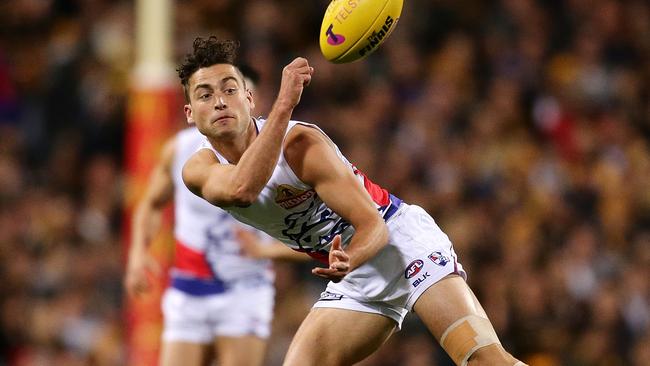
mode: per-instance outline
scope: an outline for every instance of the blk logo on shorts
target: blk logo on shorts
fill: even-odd
[[[432,253],[427,257],[435,264],[441,266],[445,266],[450,261],[448,257],[444,255],[439,251],[436,251]]]
[[[417,275],[423,267],[424,266],[424,262],[422,260],[418,259],[410,263],[407,267],[404,274],[406,279],[409,279]]]
[[[431,275],[427,272],[424,273],[424,274],[416,279],[415,280],[412,284],[413,287],[415,288],[427,279]]]

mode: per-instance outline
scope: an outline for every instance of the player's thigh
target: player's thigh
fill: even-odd
[[[266,350],[266,340],[252,335],[246,335],[248,336],[234,337],[219,336],[215,340],[215,347],[220,366],[259,366],[263,364]]]
[[[162,345],[159,360],[159,366],[177,366],[181,365],[186,366],[203,366],[209,364],[210,344],[205,344],[176,341],[164,341]]]
[[[362,360],[379,348],[391,335],[396,325],[392,319],[381,315],[343,309],[331,308],[313,308],[301,325],[294,337],[287,353],[284,364],[285,366],[294,365],[306,366],[315,365],[323,366],[334,365],[349,365]]]
[[[446,329],[457,320],[468,315],[477,315],[483,317],[487,317],[483,309],[465,282],[461,277],[454,275],[450,275],[429,287],[420,297],[416,302],[413,308],[414,311],[426,325],[438,341]]]

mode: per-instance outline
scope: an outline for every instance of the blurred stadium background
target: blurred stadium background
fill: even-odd
[[[295,56],[307,56],[317,73],[293,117],[317,123],[334,138],[347,156],[378,182],[401,197],[426,208],[450,236],[469,275],[468,280],[485,307],[507,348],[533,366],[578,365],[650,365],[650,2],[643,0],[406,0],[400,24],[386,44],[366,61],[345,65],[328,65],[318,51],[318,30],[327,1],[172,0],[169,80],[149,87],[134,77],[137,19],[133,0],[2,0],[0,8],[0,365],[154,365],[160,327],[157,293],[136,304],[123,297],[122,280],[128,214],[164,138],[184,126],[181,93],[172,70],[198,34],[241,39],[244,60],[260,72],[258,113],[266,113],[278,86],[281,68]],[[310,265],[279,264],[277,268],[277,306],[267,365],[279,365],[293,333],[325,283],[309,274]],[[450,365],[415,317],[409,318],[401,331],[363,365]],[[164,264],[171,256],[166,233],[152,249]],[[161,44],[140,38],[139,46]]]

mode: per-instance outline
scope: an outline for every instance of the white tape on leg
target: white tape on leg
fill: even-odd
[[[501,344],[490,322],[487,318],[480,317],[476,315],[469,315],[458,320],[446,329],[441,338],[440,343],[441,345],[457,365],[466,366],[471,355],[480,348],[493,344]]]

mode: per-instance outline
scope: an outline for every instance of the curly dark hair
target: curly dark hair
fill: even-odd
[[[198,37],[194,40],[192,53],[188,53],[182,63],[176,70],[183,86],[185,97],[189,102],[189,93],[188,89],[189,83],[189,79],[198,69],[211,66],[217,64],[229,64],[237,67],[236,60],[240,42],[231,40],[221,40],[214,36],[207,38]]]

